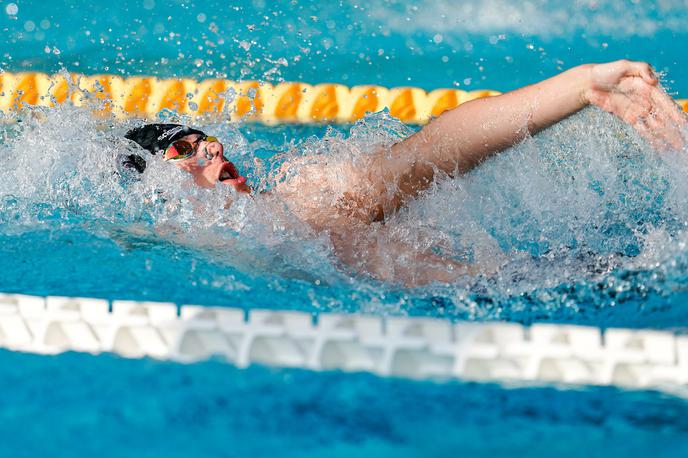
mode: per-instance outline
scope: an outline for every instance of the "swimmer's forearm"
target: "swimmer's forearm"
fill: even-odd
[[[588,92],[591,87],[591,65],[581,65],[541,82],[495,97],[479,99],[463,104],[443,114],[412,136],[392,147],[391,151],[382,151],[373,157],[370,169],[371,179],[381,197],[377,213],[380,219],[399,208],[408,199],[414,197],[432,184],[437,168],[450,176],[470,170],[492,155],[505,149],[589,105]],[[391,183],[395,184],[396,192],[389,193]]]
[[[517,143],[529,135],[534,134],[589,105],[586,95],[591,86],[591,65],[581,65],[543,81],[499,96],[474,100],[445,113],[433,121],[406,142],[396,145],[396,154],[417,161],[429,161],[450,175],[456,172],[465,172],[473,168],[488,157]]]
[[[427,132],[426,136],[434,136],[442,147],[436,159],[446,173],[465,172],[473,168],[490,156],[509,147],[567,117],[589,105],[585,95],[591,86],[590,70],[591,66],[579,66],[541,82],[492,98],[478,99],[466,104],[463,109],[450,111],[444,119],[438,118],[438,123]]]

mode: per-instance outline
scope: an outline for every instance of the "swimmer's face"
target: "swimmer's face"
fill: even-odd
[[[180,139],[188,142],[195,146],[195,154],[188,158],[174,163],[177,167],[190,173],[197,185],[206,188],[214,188],[218,182],[228,185],[234,186],[237,191],[250,193],[250,189],[245,182],[245,178],[240,176],[235,166],[224,158],[223,151],[224,153],[223,145],[217,141],[213,141],[201,140],[201,136],[197,134],[190,134]]]

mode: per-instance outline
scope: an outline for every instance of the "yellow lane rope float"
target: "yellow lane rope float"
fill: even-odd
[[[437,89],[429,92],[413,87],[388,88],[372,85],[349,87],[338,84],[325,84],[311,85],[299,82],[286,82],[275,85],[254,81],[237,82],[221,79],[197,81],[190,79],[159,79],[154,77],[138,76],[124,78],[116,75],[46,74],[34,72],[19,73],[0,73],[0,112],[16,111],[28,106],[53,106],[70,100],[75,106],[98,105],[98,110],[112,113],[118,117],[154,118],[162,111],[168,110],[192,117],[219,117],[230,120],[260,121],[267,124],[286,123],[346,123],[362,118],[366,113],[389,109],[391,115],[407,123],[421,124],[449,109],[471,100],[501,94],[492,90],[465,91],[456,89]],[[677,100],[682,109],[688,112],[688,100]]]

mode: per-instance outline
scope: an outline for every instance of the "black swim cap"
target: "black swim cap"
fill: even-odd
[[[163,151],[171,144],[178,139],[191,134],[205,134],[201,131],[187,126],[176,124],[148,124],[129,130],[125,135],[126,138],[135,142],[148,151],[153,154]],[[146,167],[145,159],[137,154],[131,154],[125,156],[122,160],[122,166],[128,169],[133,169],[142,174]]]

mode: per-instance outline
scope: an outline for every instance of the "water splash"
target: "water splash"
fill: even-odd
[[[312,171],[315,164],[328,164],[330,173],[320,176],[318,196],[301,195],[304,200],[314,197],[325,210],[346,188],[346,170],[378,148],[388,147],[413,131],[384,113],[370,116],[346,129],[330,129],[313,136],[274,135],[250,125],[208,124],[200,127],[237,147],[228,152],[256,188],[269,193],[243,199],[225,186],[210,190],[193,187],[183,171],[150,156],[146,172],[133,181],[117,173],[117,156],[140,150],[121,137],[133,123],[95,117],[87,108],[64,107],[30,112],[17,125],[5,125],[0,155],[0,223],[5,234],[18,236],[45,226],[88,231],[121,244],[123,238],[135,248],[145,239],[146,250],[172,243],[205,258],[220,260],[223,267],[202,284],[233,291],[270,289],[279,302],[279,291],[294,287],[313,308],[366,310],[378,313],[426,313],[483,319],[501,318],[522,320],[549,319],[570,321],[616,319],[623,303],[642,316],[662,299],[664,304],[680,299],[688,267],[688,187],[685,180],[688,164],[684,152],[656,154],[629,128],[611,116],[590,108],[501,154],[460,179],[441,181],[382,226],[371,226],[370,233],[438,253],[451,259],[491,266],[496,274],[410,289],[379,281],[341,264],[327,235],[305,224],[285,201],[270,192],[281,179],[282,164],[289,162],[295,175]],[[261,278],[274,279],[261,287]],[[228,199],[234,203],[225,211]]]

